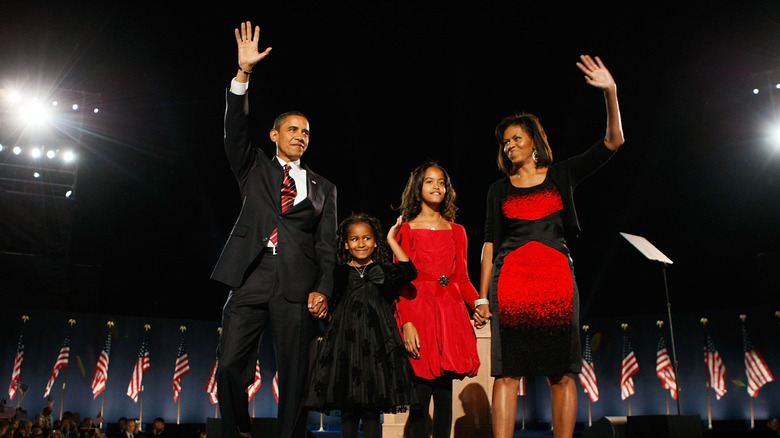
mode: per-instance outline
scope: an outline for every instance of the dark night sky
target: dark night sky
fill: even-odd
[[[685,310],[748,304],[777,306],[780,157],[763,143],[763,125],[772,115],[766,95],[753,96],[751,89],[766,84],[761,72],[780,68],[780,2],[708,3],[706,7],[680,7],[681,2],[566,7],[558,2],[548,8],[515,1],[451,3],[439,2],[256,2],[242,6],[238,14],[223,4],[201,8],[128,4],[8,1],[0,5],[0,88],[79,89],[101,94],[101,116],[88,124],[81,156],[71,250],[72,263],[99,275],[99,302],[79,303],[96,311],[217,320],[227,290],[207,278],[240,207],[238,189],[221,150],[224,89],[237,69],[233,28],[246,18],[261,26],[261,45],[275,48],[252,75],[252,103],[257,143],[270,148],[266,134],[274,116],[285,109],[300,109],[311,119],[312,139],[306,163],[339,186],[339,216],[361,209],[377,216],[388,226],[410,170],[429,159],[438,160],[451,174],[459,199],[459,220],[469,231],[472,279],[476,284],[487,188],[496,179],[494,127],[500,118],[518,110],[538,114],[547,132],[557,161],[581,151],[603,135],[605,118],[602,93],[586,84],[575,64],[581,52],[601,56],[617,81],[627,143],[607,166],[581,184],[575,194],[583,235],[571,244],[585,317],[666,311],[661,266],[644,258],[617,233],[622,231],[646,237],[675,262],[666,271],[674,309]]]

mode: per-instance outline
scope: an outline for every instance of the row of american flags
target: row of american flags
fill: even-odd
[[[747,394],[755,399],[763,386],[774,380],[772,372],[756,346],[752,342],[745,324],[745,316],[741,315],[741,324]],[[726,381],[726,366],[705,326],[703,349],[703,358],[707,373],[707,387],[712,389],[719,401],[727,392]],[[659,330],[655,368],[657,376],[663,389],[668,390],[671,397],[676,399],[678,395],[677,370],[666,343],[663,330]],[[622,325],[623,332],[622,349],[622,356],[619,379],[621,399],[626,400],[635,393],[633,377],[639,370],[639,363],[629,338],[627,323]],[[585,337],[582,361],[582,372],[579,376],[579,380],[591,403],[600,400],[590,336],[587,330],[588,326],[584,326]],[[701,323],[706,326],[707,318],[702,318]],[[661,328],[662,322],[658,321],[657,325]]]
[[[127,395],[136,403],[143,390],[143,375],[151,369],[150,349],[150,327],[147,323],[144,327],[145,332],[141,343],[130,381],[127,388]],[[104,393],[108,379],[108,375],[111,349],[113,323],[108,322],[109,329],[97,360],[91,384],[93,399]],[[174,403],[179,401],[182,388],[182,378],[188,374],[190,370],[189,359],[185,344],[185,334],[186,327],[181,326],[181,337],[174,366],[172,383],[173,397]],[[21,384],[22,367],[24,360],[24,323],[18,339],[8,392],[10,400],[14,400],[16,396],[29,389]],[[56,357],[52,371],[44,391],[43,398],[49,397],[54,384],[62,369],[69,365],[71,346],[71,334],[69,330]],[[205,387],[206,392],[212,404],[218,404],[218,392],[216,375],[218,363],[216,358],[214,358]],[[252,400],[261,386],[262,380],[259,359],[256,363],[253,383],[247,388],[248,400]],[[278,404],[278,372],[274,377],[272,384],[274,396]],[[22,320],[25,324],[29,318],[23,315]]]

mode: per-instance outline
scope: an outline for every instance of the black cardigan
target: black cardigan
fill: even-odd
[[[574,189],[578,183],[598,169],[612,157],[615,151],[608,149],[601,139],[580,155],[575,156],[550,166],[547,173],[547,178],[554,184],[561,194],[563,205],[562,217],[566,239],[576,238],[579,234],[580,229],[576,213],[573,196]],[[501,245],[505,237],[504,223],[501,210],[501,200],[506,197],[511,187],[510,178],[503,178],[491,184],[488,191],[484,242],[493,242],[494,248]],[[497,251],[493,250],[493,257],[495,258]]]

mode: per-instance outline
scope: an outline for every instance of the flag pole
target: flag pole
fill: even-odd
[[[65,398],[65,393],[67,377],[68,366],[66,366],[63,372],[62,388],[61,393],[61,397],[59,415],[59,419],[61,422],[63,415],[63,409]],[[69,333],[76,322],[75,319],[69,319],[68,321],[69,329]]]
[[[708,418],[708,429],[712,429],[712,422],[711,405],[710,392],[709,390],[711,386],[710,382],[710,378],[708,377],[705,383],[706,399]],[[700,321],[706,332],[706,325],[708,322],[708,318],[701,318]],[[705,347],[705,364],[706,362],[706,345]]]
[[[16,382],[20,383],[20,384],[17,390],[19,397],[17,400],[17,410],[20,410],[21,401],[24,394],[21,389],[21,382],[22,372],[21,365],[20,363],[19,373],[17,377]],[[21,317],[22,321],[22,327],[21,332],[24,333],[24,327],[29,319],[30,319],[28,315],[24,315]]]
[[[139,430],[143,432],[142,426],[143,428],[143,412],[144,390],[144,385],[142,384],[140,388],[140,393],[139,414]]]
[[[712,420],[711,407],[710,392],[709,390],[710,386],[709,382],[705,382],[706,396],[707,407],[708,419],[708,429],[712,429]]]
[[[139,414],[139,430],[143,433],[143,409],[144,393],[143,376],[144,372],[142,366],[141,377],[140,395]],[[145,324],[143,328],[147,334],[151,327],[150,324]],[[145,343],[147,339],[145,334],[143,342]],[[147,350],[148,354],[148,347],[144,346],[143,348]]]
[[[588,397],[588,425],[589,427],[592,426],[592,402],[590,401],[590,397]]]
[[[105,400],[107,389],[107,382],[108,376],[106,372],[106,377],[105,375],[106,380],[104,384],[104,388],[102,392],[100,414],[100,419],[104,418],[104,408]],[[107,323],[107,326],[110,332],[114,325],[114,322],[109,320]],[[99,426],[101,429],[102,427],[102,420]]]
[[[630,394],[626,397],[627,403],[628,412],[627,415],[631,417],[631,396]],[[628,329],[628,324],[624,323],[620,325],[622,326],[621,327],[624,332]],[[622,370],[621,372],[621,382],[622,380]]]
[[[746,369],[746,375],[748,384],[746,386],[746,391],[748,394],[749,401],[750,419],[750,428],[752,431],[755,427],[754,418],[753,398],[750,394],[749,390],[750,378],[747,374],[747,367]],[[746,315],[740,313],[739,318],[744,326],[746,319]],[[744,338],[743,341],[744,343]]]
[[[177,407],[177,424],[180,424],[180,419],[181,399],[181,393],[183,388],[182,387],[179,380],[178,388]],[[182,325],[182,326],[178,327],[182,334],[182,346],[183,344],[184,337],[184,333],[187,329],[186,326]],[[177,366],[178,364],[178,358],[177,360]]]

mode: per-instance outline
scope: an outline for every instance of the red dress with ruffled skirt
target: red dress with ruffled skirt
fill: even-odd
[[[467,262],[467,236],[464,228],[460,224],[450,223],[452,230],[412,229],[404,222],[396,238],[417,269],[418,275],[416,280],[402,288],[400,296],[395,305],[395,315],[399,329],[407,322],[412,322],[418,332],[421,344],[419,359],[410,359],[416,376],[425,379],[434,379],[448,374],[457,378],[476,375],[480,365],[476,344],[476,339],[469,312],[479,295],[468,277]]]

